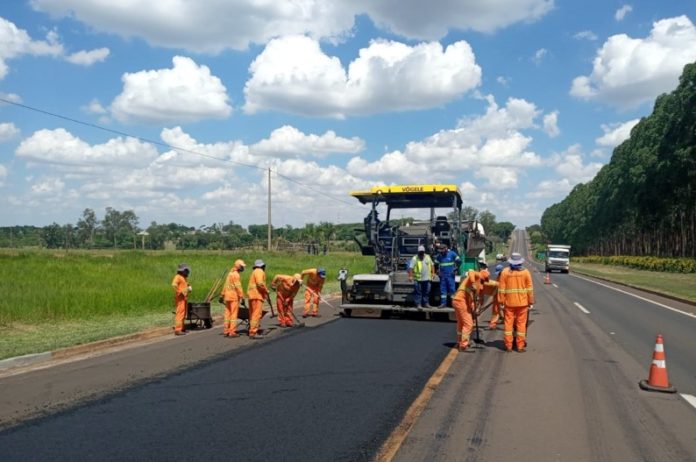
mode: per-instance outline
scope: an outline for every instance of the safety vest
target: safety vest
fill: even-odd
[[[294,282],[296,281],[294,277],[287,275],[276,275],[272,281],[272,286],[276,288],[276,292],[280,295],[287,298],[294,298],[296,295],[301,285]]]
[[[434,270],[433,266],[434,266],[433,262],[430,256],[426,254],[423,260],[419,259],[417,255],[413,256],[411,261],[411,265],[413,277],[415,281],[420,281],[420,280],[424,262],[427,264],[429,269],[427,279],[424,280],[430,281],[432,278]]]
[[[260,268],[255,268],[252,272],[249,280],[247,292],[249,300],[264,300],[268,295],[268,290],[265,283],[265,272]]]
[[[223,292],[224,301],[238,301],[244,298],[244,294],[240,275],[238,271],[233,269],[229,272],[226,283],[224,287]]]
[[[525,307],[535,303],[533,287],[531,275],[527,269],[517,270],[513,270],[508,267],[501,272],[498,281],[498,301],[508,307]]]

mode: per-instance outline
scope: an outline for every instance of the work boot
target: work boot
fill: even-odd
[[[304,313],[302,314],[302,318],[307,318],[308,316],[308,314]]]
[[[176,331],[175,334],[177,336],[187,335],[187,332],[183,331]]]

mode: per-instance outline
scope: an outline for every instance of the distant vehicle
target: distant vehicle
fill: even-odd
[[[500,253],[496,255],[496,261],[500,261],[502,262],[507,261],[507,257],[503,254]]]
[[[569,273],[569,259],[571,246],[569,245],[550,244],[546,246],[545,259],[545,272],[550,272],[554,270],[558,270],[564,273]]]
[[[485,261],[486,249],[491,244],[486,239],[483,227],[479,222],[462,220],[461,213],[463,202],[456,185],[407,185],[379,186],[363,191],[352,192],[351,195],[372,208],[364,220],[364,226],[357,229],[355,239],[363,255],[375,256],[375,265],[373,273],[353,275],[349,283],[347,272],[341,276],[342,301],[341,308],[344,316],[385,315],[402,312],[425,312],[428,316],[447,316],[454,320],[454,310],[450,308],[417,308],[413,301],[414,284],[408,280],[407,268],[411,259],[417,252],[419,246],[424,246],[427,253],[434,257],[437,244],[444,244],[459,254],[461,261],[458,271],[459,275],[465,274],[468,269],[479,270],[479,261]],[[395,212],[404,209],[425,212],[426,217],[406,223],[394,217]],[[439,280],[436,275],[432,285],[430,305],[440,305]],[[382,219],[378,218],[378,207],[387,209]],[[461,276],[455,276],[457,283]]]

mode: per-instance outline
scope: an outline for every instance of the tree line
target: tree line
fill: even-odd
[[[658,96],[651,115],[642,119],[632,130],[630,138],[615,148],[610,162],[603,167],[591,182],[577,185],[564,200],[546,209],[541,219],[541,230],[548,241],[573,245],[574,253],[598,255],[619,255],[677,257],[696,257],[696,140],[696,62],[685,66],[677,88],[671,93]]]
[[[108,206],[101,221],[93,209],[86,208],[75,224],[63,224],[53,223],[45,227],[24,226],[0,227],[0,247],[41,247],[53,249],[77,248],[82,249],[138,249],[143,248],[153,250],[170,249],[199,249],[216,250],[266,246],[268,226],[255,224],[245,227],[232,221],[194,227],[174,223],[160,224],[153,221],[148,227],[140,227],[137,215],[132,210],[120,211]],[[282,249],[281,243],[292,243],[297,250],[309,246],[309,250],[317,252],[330,244],[332,249],[359,250],[353,241],[356,229],[363,230],[363,223],[334,224],[329,222],[307,223],[302,227],[285,226],[272,228],[274,246]],[[489,238],[494,242],[507,242],[515,227],[511,222],[497,222],[494,214],[487,210],[481,211],[467,206],[463,211],[463,219],[477,220],[483,224]],[[414,218],[402,218],[401,223],[412,222]]]

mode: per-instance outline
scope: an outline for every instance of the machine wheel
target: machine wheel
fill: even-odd
[[[205,319],[204,322],[204,326],[207,330],[208,329],[212,328],[213,323],[212,319]]]
[[[344,317],[351,317],[352,315],[352,309],[344,309],[343,311]]]

